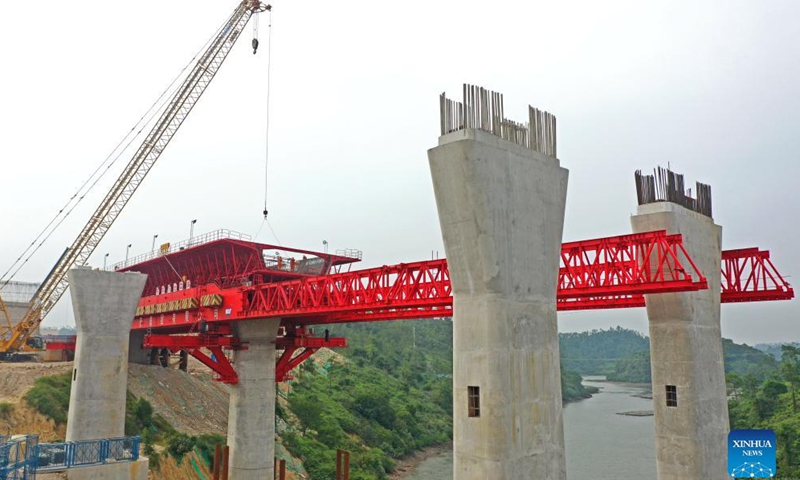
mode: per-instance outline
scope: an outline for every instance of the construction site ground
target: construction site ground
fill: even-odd
[[[213,380],[212,375],[206,367],[191,359],[187,373],[174,368],[130,364],[128,371],[128,389],[134,396],[146,398],[153,407],[155,413],[160,415],[176,430],[189,435],[212,434],[226,435],[229,397],[228,386]],[[66,428],[34,410],[22,397],[32,388],[37,378],[65,373],[72,371],[72,362],[56,362],[52,363],[0,363],[0,402],[10,403],[14,409],[4,418],[0,418],[0,433],[24,434],[38,434],[41,442],[56,442],[65,440]],[[179,463],[165,455],[160,459],[161,468],[157,475],[150,477],[168,480],[211,478],[207,468],[195,454],[189,454]],[[287,460],[287,464],[293,467],[287,476],[288,480],[307,478],[299,461],[291,457],[280,443],[276,443],[276,455]],[[63,474],[42,474],[37,477],[47,480],[65,478]],[[285,399],[286,392],[283,388],[278,400],[286,410],[289,406]],[[321,357],[329,358],[332,352],[324,352]],[[286,424],[280,424],[279,429],[287,428]],[[164,450],[156,446],[157,451]]]

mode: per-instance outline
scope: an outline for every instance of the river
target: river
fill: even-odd
[[[652,400],[632,396],[649,392],[649,388],[642,386],[618,384],[601,381],[596,377],[585,377],[583,385],[599,387],[602,391],[591,398],[568,404],[564,407],[564,421],[566,450],[567,476],[569,480],[656,480],[655,459],[654,420],[652,416],[638,417],[616,415],[622,412],[652,410]],[[453,480],[452,450],[425,460],[407,480]]]

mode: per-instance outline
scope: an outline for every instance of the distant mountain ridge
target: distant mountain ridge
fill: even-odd
[[[647,383],[651,381],[649,346],[649,337],[633,330],[618,327],[605,330],[595,330],[577,333],[563,333],[559,335],[561,351],[562,368],[575,371],[583,375],[605,375],[612,381]],[[771,353],[776,349],[780,353],[780,346],[775,346],[768,353],[745,344],[738,344],[729,339],[723,339],[723,347],[726,373],[736,373],[743,376],[749,374],[761,380],[777,367],[777,360]]]
[[[753,347],[765,353],[772,355],[776,360],[780,361],[782,358],[781,345],[790,345],[796,347],[800,347],[800,342],[790,342],[786,343],[763,343],[755,344]]]

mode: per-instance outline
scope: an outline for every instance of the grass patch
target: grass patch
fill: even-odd
[[[44,415],[50,418],[60,425],[67,422],[71,383],[71,372],[67,372],[62,374],[38,378],[35,382],[33,387],[24,396],[25,401],[32,407]]]
[[[0,418],[4,419],[8,419],[11,414],[13,413],[14,409],[14,405],[10,403],[6,402],[0,402]]]

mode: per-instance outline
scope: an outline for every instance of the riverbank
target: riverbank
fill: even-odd
[[[437,457],[452,451],[453,447],[452,442],[448,443],[436,446],[429,447],[420,451],[416,452],[410,456],[396,462],[394,472],[389,475],[390,480],[409,480],[412,476],[422,464],[433,457]]]
[[[565,436],[567,478],[602,480],[613,480],[633,478],[640,480],[655,480],[655,436],[653,416],[622,416],[620,412],[643,412],[652,408],[652,401],[640,397],[647,394],[650,388],[649,384],[623,384],[605,381],[604,377],[587,377],[582,380],[585,387],[597,387],[600,392],[587,400],[566,402],[563,413]],[[438,455],[432,454],[417,464],[413,470],[407,470],[406,476],[390,477],[394,480],[453,480],[453,450],[442,450]]]

